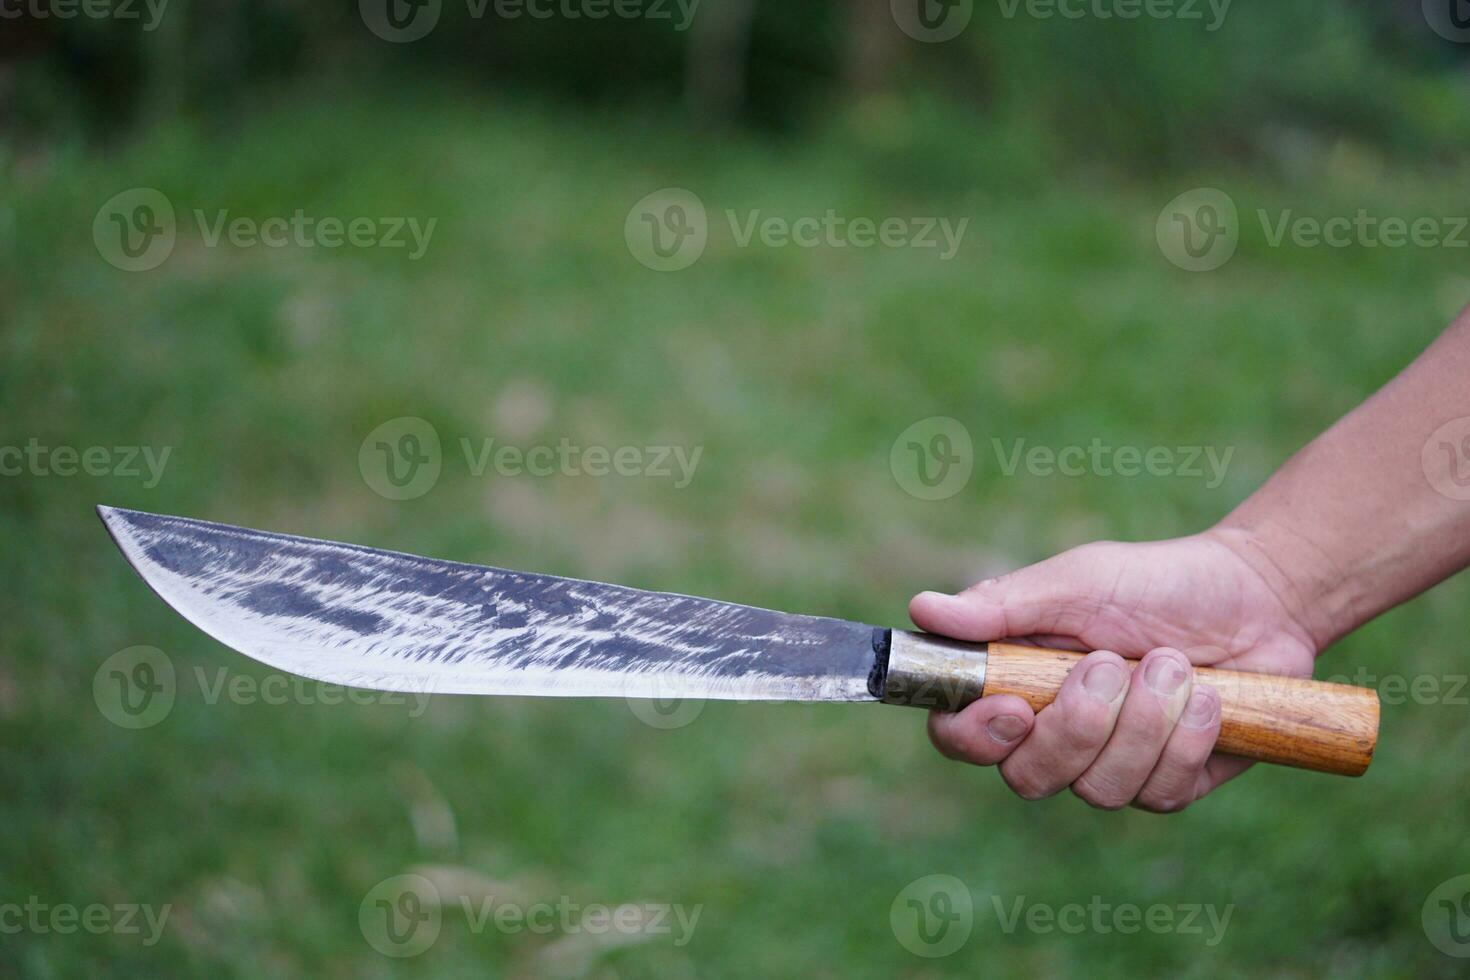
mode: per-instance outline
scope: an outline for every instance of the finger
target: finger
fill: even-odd
[[[1035,716],[1030,706],[1021,698],[1008,694],[981,698],[957,713],[930,712],[928,726],[929,736],[937,749],[948,758],[983,766],[997,765],[1009,756],[1031,730]]]
[[[1060,650],[1084,653],[1091,652],[1094,648],[1073,637],[1056,634],[1034,634],[1023,638],[1006,638],[1007,643],[1016,643],[1056,650]]]
[[[1088,645],[1073,637],[1068,637],[1056,634],[1031,634],[1033,635],[1005,637],[1005,643],[1012,645],[1084,653],[1091,652],[1098,647]]]
[[[1051,795],[1070,784],[1090,766],[1110,736],[1128,687],[1128,673],[1121,657],[1112,652],[1100,651],[1087,655],[1065,678],[1054,701],[1037,713],[1031,732],[1001,765],[1001,773],[1009,787],[1025,799],[1040,799]]]
[[[1160,813],[1176,812],[1185,808],[1202,794],[1201,780],[1208,777],[1205,770],[1219,732],[1221,715],[1218,691],[1199,683],[1193,689],[1184,710],[1159,759],[1158,763],[1138,793],[1135,802],[1139,808]]]
[[[982,581],[956,595],[924,591],[911,600],[909,612],[915,624],[924,630],[971,641],[984,641],[1034,634],[1078,636],[1096,611],[1098,604],[1087,585],[1086,559],[1075,550],[994,579]]]
[[[1171,648],[1158,648],[1146,655],[1133,672],[1127,693],[1111,736],[1095,760],[1072,785],[1074,793],[1095,807],[1112,810],[1120,809],[1135,799],[1158,763],[1190,695],[1194,669],[1181,652]]]

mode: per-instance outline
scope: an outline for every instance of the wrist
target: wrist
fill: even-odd
[[[1358,604],[1350,589],[1350,583],[1342,568],[1323,550],[1304,536],[1280,525],[1238,520],[1232,515],[1202,535],[1226,548],[1255,574],[1280,603],[1286,616],[1318,653],[1358,625],[1355,610]]]

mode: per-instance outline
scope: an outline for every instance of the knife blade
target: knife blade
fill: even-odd
[[[868,683],[875,666],[875,628],[854,622],[780,612],[709,599],[455,562],[119,508],[98,507],[103,523],[136,572],[178,613],[221,643],[280,670],[331,683],[384,690],[445,693],[559,696],[692,697],[751,700],[848,701],[877,700]]]
[[[1051,702],[1082,654],[998,642],[975,644],[844,620],[770,610],[712,599],[450,561],[100,505],[97,511],[119,549],[148,585],[184,618],[229,647],[282,671],[345,686],[424,693],[859,702],[867,701],[954,711],[987,694],[1015,693],[1039,711]],[[1220,693],[1222,724],[1215,750],[1263,761],[1349,775],[1365,772],[1376,744],[1379,709],[1376,691],[1339,684],[1198,667],[1195,682],[1211,684]]]

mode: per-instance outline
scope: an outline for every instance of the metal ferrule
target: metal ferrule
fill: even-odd
[[[988,644],[967,643],[923,633],[892,630],[886,677],[882,697],[884,703],[950,711],[957,711],[982,696],[985,682]]]

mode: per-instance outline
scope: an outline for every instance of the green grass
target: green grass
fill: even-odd
[[[1463,250],[1269,248],[1254,211],[1455,215],[1464,174],[1388,178],[1333,156],[1299,179],[1216,172],[1155,183],[1048,178],[979,134],[952,133],[949,159],[900,161],[916,134],[840,121],[808,145],[712,136],[641,118],[581,117],[442,94],[419,101],[339,97],[278,105],[207,130],[177,125],[105,151],[8,152],[0,213],[0,444],[174,447],[158,487],[121,475],[0,477],[0,735],[5,827],[0,836],[0,901],[172,905],[156,947],[125,935],[0,934],[0,967],[28,975],[540,976],[558,969],[597,976],[868,977],[963,975],[1454,976],[1460,967],[1425,939],[1420,908],[1438,882],[1470,870],[1464,827],[1470,716],[1463,704],[1387,705],[1375,768],[1359,781],[1259,768],[1180,817],[1096,813],[1069,796],[1025,805],[991,773],[948,764],[928,748],[921,715],[883,708],[715,705],[673,732],[643,725],[624,703],[435,698],[420,716],[407,706],[208,702],[195,671],[264,680],[268,671],[209,640],[169,612],[124,565],[90,511],[99,502],[899,625],[914,590],[948,587],[1094,539],[1186,534],[1220,517],[1296,448],[1406,363],[1470,296]],[[450,897],[453,867],[551,902],[702,904],[694,936],[603,950],[572,937],[473,931],[453,906],[432,949],[408,961],[380,957],[358,931],[358,905],[378,881],[426,865]],[[394,251],[204,248],[191,209],[238,213],[438,217],[429,252],[417,263]],[[1376,623],[1329,655],[1319,672],[1463,675],[1470,589],[1458,581]],[[736,247],[725,211],[972,218],[954,262],[921,250]],[[457,448],[458,440],[703,447],[695,480],[472,476]],[[991,441],[1235,447],[1227,480],[1003,477]],[[989,896],[1034,903],[1233,904],[1224,941],[1208,948],[1199,935],[1003,933]],[[1220,271],[1191,275],[1165,262],[1153,240],[1159,207],[1200,184],[1228,189],[1245,219],[1239,253]],[[115,192],[142,184],[165,192],[182,218],[176,252],[156,271],[125,274],[102,261],[90,238],[94,213]],[[960,418],[976,439],[977,471],[962,493],[937,503],[906,496],[889,472],[888,450],[904,427],[933,414]],[[632,260],[621,231],[632,202],[665,185],[695,190],[712,217],[708,251],[688,270],[658,274]],[[370,429],[399,415],[428,418],[445,442],[444,474],[427,496],[396,503],[375,495],[358,472],[358,448]],[[919,959],[895,941],[888,909],[908,882],[936,872],[957,875],[976,896],[975,935],[947,960]],[[134,732],[112,725],[93,703],[92,678],[106,657],[137,643],[164,649],[178,671],[177,703],[161,724]]]

